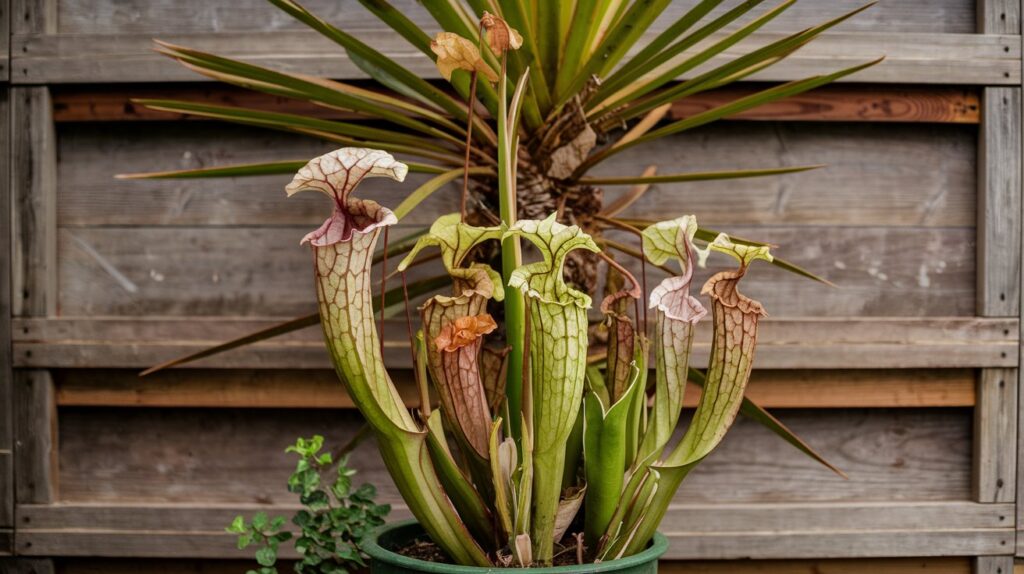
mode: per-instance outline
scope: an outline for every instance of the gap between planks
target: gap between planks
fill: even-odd
[[[57,390],[56,400],[58,407],[280,408],[355,408],[352,401],[331,370],[227,370],[169,370],[140,379],[135,371],[122,370],[76,369],[54,371]],[[976,371],[971,369],[905,370],[773,371],[755,370],[746,395],[765,408],[880,408],[903,407],[971,407],[975,405]],[[412,408],[419,402],[410,370],[392,370],[391,374],[406,404]],[[690,384],[683,406],[695,407],[700,394],[700,388]]]
[[[977,124],[980,119],[979,93],[972,88],[880,86],[846,86],[838,85],[821,88],[776,102],[772,102],[727,118],[735,120],[956,123]],[[357,119],[359,115],[306,102],[230,86],[213,85],[171,84],[173,85],[81,86],[55,87],[53,98],[54,122],[129,121],[203,119],[197,116],[158,111],[133,103],[132,99],[149,98],[183,100],[216,105],[236,106],[336,120]],[[755,88],[749,85],[724,87],[695,95],[673,104],[668,119],[685,118],[753,93]]]

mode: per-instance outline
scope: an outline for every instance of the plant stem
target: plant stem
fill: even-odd
[[[504,304],[506,335],[507,342],[511,347],[507,369],[506,398],[509,411],[509,426],[521,453],[521,440],[522,436],[521,421],[524,348],[524,302],[522,292],[517,289],[509,289],[506,293]],[[501,60],[501,73],[499,77],[498,98],[499,209],[502,222],[510,228],[515,222],[517,206],[515,172],[516,151],[512,145],[515,140],[517,126],[508,126],[506,63],[507,55],[503,54]],[[512,236],[502,240],[502,274],[504,283],[508,285],[512,273],[521,263],[521,247],[518,237]]]
[[[465,223],[466,219],[470,161],[470,156],[472,148],[472,139],[473,120],[475,105],[477,82],[477,72],[475,69],[471,74],[471,81],[470,92],[468,102],[468,112],[466,142],[464,162],[464,168],[463,185],[461,197],[460,208],[461,221]]]

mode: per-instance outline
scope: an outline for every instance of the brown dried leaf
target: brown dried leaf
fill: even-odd
[[[431,49],[437,56],[436,64],[441,74],[446,80],[451,81],[452,74],[455,70],[459,69],[471,72],[475,71],[493,83],[498,82],[498,75],[483,59],[476,45],[469,40],[451,32],[439,32],[431,42]]]

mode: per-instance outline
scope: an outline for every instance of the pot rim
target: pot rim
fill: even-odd
[[[633,566],[656,561],[665,553],[668,547],[668,539],[659,532],[655,532],[650,546],[640,553],[619,559],[598,563],[579,564],[521,569],[502,567],[481,567],[432,562],[408,557],[382,547],[378,543],[378,538],[385,533],[397,530],[416,528],[422,530],[417,520],[410,519],[386,524],[377,528],[362,544],[362,550],[373,560],[421,572],[443,574],[474,574],[522,571],[545,573],[589,573],[612,572]]]

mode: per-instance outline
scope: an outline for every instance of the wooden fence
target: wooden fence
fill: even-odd
[[[237,513],[290,512],[294,503],[282,484],[293,464],[282,448],[297,436],[321,433],[337,445],[355,430],[360,420],[332,374],[315,328],[140,380],[138,369],[314,309],[307,252],[296,244],[322,218],[324,206],[313,197],[284,200],[284,178],[133,182],[113,181],[112,174],[264,160],[309,158],[330,148],[310,139],[152,112],[132,105],[129,98],[158,95],[293,110],[307,106],[209,84],[149,50],[154,37],[285,69],[342,78],[362,77],[343,53],[259,0],[0,0],[0,131],[0,240],[0,556],[0,570],[44,573],[241,572],[246,562],[222,527]],[[764,266],[745,285],[769,309],[750,393],[850,475],[849,481],[831,475],[755,424],[741,420],[721,448],[685,484],[663,527],[671,540],[666,572],[969,572],[1008,574],[1024,551],[1024,507],[1015,504],[1024,473],[1018,472],[1021,245],[1021,2],[1007,0],[886,0],[753,80],[788,80],[885,55],[887,61],[845,82],[676,137],[658,148],[625,153],[602,168],[607,173],[637,173],[650,163],[675,170],[828,163],[827,169],[766,180],[660,185],[630,209],[637,217],[692,212],[711,227],[772,242],[780,253],[839,284],[832,289]],[[418,72],[433,78],[437,72],[351,0],[310,0],[309,7],[365,37]],[[859,6],[860,0],[805,0],[739,50]],[[372,444],[352,459],[389,501],[398,500]],[[406,224],[419,227],[457,205],[453,193],[433,197]],[[690,115],[745,87],[678,104],[672,114]],[[398,340],[388,343],[395,367],[408,367],[408,353]],[[377,185],[373,192],[387,205],[408,188]],[[422,9],[401,1],[411,18],[426,23]],[[695,353],[706,359],[708,333],[703,331]]]

